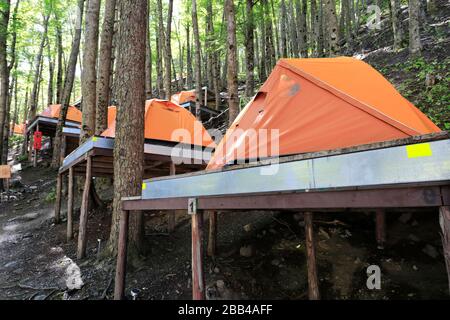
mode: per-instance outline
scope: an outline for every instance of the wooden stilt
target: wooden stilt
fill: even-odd
[[[116,271],[115,279],[114,300],[122,300],[126,294],[124,294],[126,275],[126,267],[127,251],[128,233],[129,215],[129,211],[122,211],[119,224],[120,224],[119,229],[118,249]]]
[[[78,243],[77,258],[80,259],[85,257],[86,251],[86,241],[87,243],[86,235],[87,223],[89,207],[89,192],[90,188],[91,180],[92,160],[90,156],[87,159],[86,171],[85,184],[82,197],[82,201],[80,213],[80,218],[78,239]]]
[[[308,270],[308,295],[310,300],[319,300],[320,296],[318,284],[317,267],[316,261],[314,240],[313,227],[313,214],[310,212],[305,212],[304,217],[305,223],[306,245],[307,268]]]
[[[27,148],[28,152],[28,162],[31,162],[33,157],[33,153],[34,135],[34,131],[36,130],[32,129],[34,130],[30,131],[29,135]]]
[[[54,215],[55,213],[55,222],[57,225],[60,221],[61,202],[62,186],[62,175],[60,174],[57,175],[56,186],[56,193]]]
[[[61,144],[60,161],[60,165],[64,164],[63,163],[63,161],[66,155],[67,145],[66,136],[64,135],[63,134]]]
[[[441,234],[443,249],[444,257],[446,265],[447,272],[449,285],[449,294],[450,292],[450,206],[441,206],[439,212],[439,219],[441,230]]]
[[[73,171],[73,167],[69,167],[68,186],[68,194],[67,215],[67,241],[70,241],[73,237],[73,196],[74,186]]]
[[[168,216],[168,232],[170,233],[174,231],[176,223],[176,210],[172,211],[167,214]],[[170,175],[175,175],[176,173],[176,168],[174,163],[172,161],[170,164]]]
[[[215,211],[210,211],[209,214],[209,228],[208,245],[207,252],[208,256],[213,257],[216,255],[216,249],[217,229],[217,212]]]
[[[386,241],[386,237],[385,216],[385,212],[382,210],[377,210],[375,214],[376,215],[375,219],[376,223],[376,238],[378,249],[384,249],[384,246]]]
[[[203,213],[202,211],[197,209],[197,204],[192,204],[191,200],[192,201],[196,202],[196,199],[190,199],[190,205],[189,212],[192,217],[191,223],[192,241],[192,284],[193,300],[205,300],[205,286],[204,282],[203,259],[203,246],[202,235]]]
[[[38,149],[37,151],[34,147],[33,149],[33,167],[37,167],[37,161],[38,153]],[[36,130],[39,131],[39,124],[37,124]]]

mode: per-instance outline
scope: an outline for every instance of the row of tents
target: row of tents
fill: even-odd
[[[401,96],[393,86],[379,73],[363,61],[347,57],[313,59],[283,59],[279,61],[269,77],[254,97],[241,112],[220,141],[214,141],[205,129],[187,108],[179,105],[193,102],[196,94],[192,91],[179,93],[169,101],[154,99],[146,102],[145,116],[144,179],[202,170],[216,170],[235,163],[240,160],[260,160],[258,156],[277,142],[278,148],[270,157],[284,156],[342,148],[398,139],[441,131],[432,121],[410,102]],[[59,171],[55,215],[58,222],[61,205],[61,182],[64,175],[69,175],[69,184],[74,175],[84,175],[88,177],[114,176],[113,151],[116,126],[115,107],[110,107],[108,115],[108,128],[99,136],[95,136],[72,150],[67,150],[67,154]],[[78,127],[70,129],[68,123],[81,123],[81,114],[75,107],[70,107],[64,132],[76,135]],[[260,130],[275,130],[279,133],[272,139],[257,139],[255,143],[248,143],[248,137]],[[78,257],[84,257],[86,245],[85,232],[79,232]],[[72,213],[73,204],[69,203],[67,238],[71,240],[73,232]],[[57,106],[50,106],[50,114],[44,113],[39,116],[55,119],[59,116]],[[82,203],[81,221],[86,224],[88,203]],[[183,134],[174,134],[178,129],[186,133],[192,140],[186,141]],[[186,147],[174,156],[174,148],[181,144]],[[169,215],[169,230],[174,228],[174,217]],[[86,179],[85,193],[89,189],[91,179]],[[84,202],[90,200],[87,196],[82,198]],[[69,202],[74,200],[69,195]]]

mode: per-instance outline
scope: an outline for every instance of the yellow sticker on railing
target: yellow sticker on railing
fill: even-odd
[[[422,144],[418,144],[406,146],[407,154],[408,158],[427,157],[432,156],[432,152],[431,147],[429,143],[420,143]]]
[[[92,140],[94,142],[95,142],[99,139],[97,137],[93,137]]]
[[[142,186],[142,190],[146,190],[147,186],[146,183],[143,183]]]

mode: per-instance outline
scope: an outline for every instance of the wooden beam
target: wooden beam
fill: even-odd
[[[205,300],[205,285],[204,281],[203,258],[203,244],[202,233],[203,215],[203,211],[197,209],[197,204],[193,204],[198,199],[191,199],[188,210],[192,217],[191,224],[192,246],[192,286],[193,300]]]
[[[306,246],[306,250],[308,281],[308,295],[310,300],[320,300],[320,296],[318,284],[317,267],[316,260],[314,239],[313,226],[313,214],[310,212],[305,212],[304,216],[305,224]]]
[[[56,192],[55,205],[54,214],[55,218],[55,222],[57,225],[60,221],[61,202],[62,192],[62,174],[58,174],[57,176],[56,185]]]
[[[114,300],[121,300],[124,298],[125,294],[124,295],[126,277],[127,247],[128,237],[129,211],[123,210],[120,218],[119,225],[119,230],[118,249],[116,271],[115,279]]]
[[[168,232],[171,233],[174,231],[176,222],[176,211],[172,211],[167,214],[168,219]],[[176,167],[174,163],[172,161],[170,164],[170,174],[171,176],[176,174]]]
[[[68,181],[68,194],[67,215],[67,241],[68,241],[72,240],[73,236],[73,208],[74,184],[74,171],[72,166],[69,170]]]
[[[385,216],[385,212],[382,210],[377,210],[375,213],[376,236],[377,245],[378,249],[384,249],[384,247],[386,240],[386,233]]]
[[[450,206],[441,206],[439,212],[439,219],[441,230],[441,234],[443,249],[444,257],[447,271],[449,288],[449,294],[450,292]]]
[[[217,230],[217,211],[209,211],[209,230],[208,243],[207,252],[208,256],[213,257],[216,255],[216,250]]]
[[[87,239],[86,234],[87,230],[87,223],[89,207],[89,193],[91,185],[91,180],[92,158],[88,156],[87,161],[87,167],[85,179],[85,184],[82,197],[82,201],[80,213],[80,219],[79,228],[78,241],[77,258],[80,259],[84,258],[86,254],[86,245]]]

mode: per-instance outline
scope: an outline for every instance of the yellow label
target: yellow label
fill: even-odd
[[[95,142],[99,139],[97,137],[93,137],[92,140],[94,142]]]
[[[142,186],[142,190],[146,190],[147,186],[146,183],[143,183]]]
[[[418,144],[406,146],[407,154],[408,158],[427,157],[433,156],[432,155],[432,151],[429,143],[420,143],[422,144]]]

